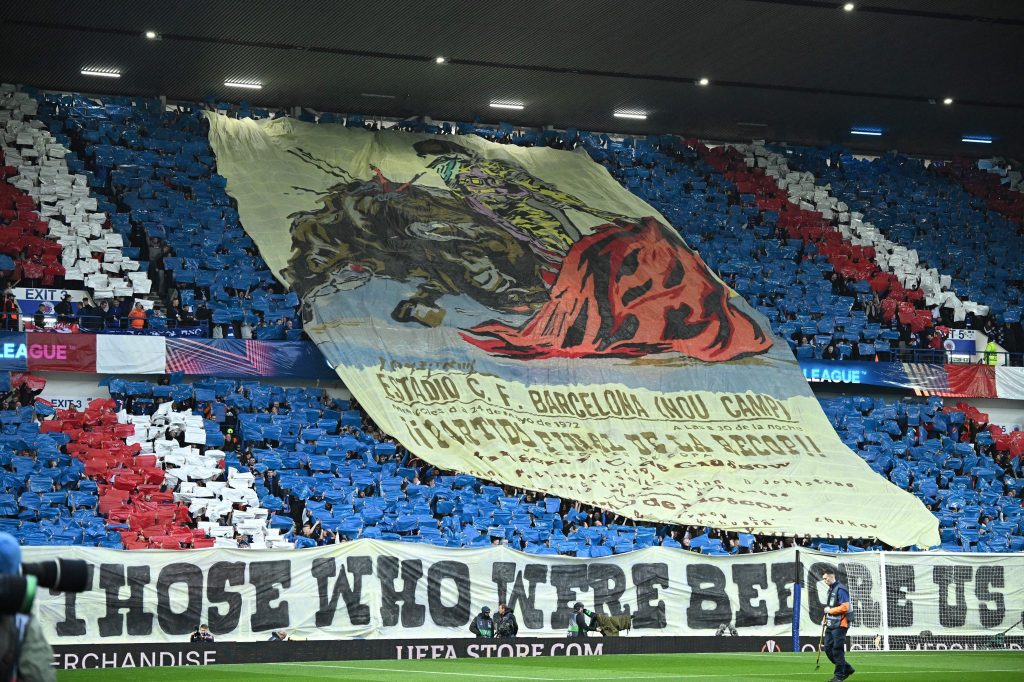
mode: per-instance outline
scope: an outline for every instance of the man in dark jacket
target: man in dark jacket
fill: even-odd
[[[67,324],[73,321],[71,299],[70,294],[65,293],[59,302],[54,306],[54,310],[58,317],[58,323]]]
[[[210,325],[210,321],[212,317],[212,311],[207,307],[205,302],[199,302],[197,309],[195,313],[195,318],[199,325],[204,328],[205,332],[209,334],[211,330]]]
[[[834,570],[825,570],[822,575],[822,579],[829,588],[823,615],[826,627],[826,633],[824,639],[824,650],[828,658],[834,665],[834,677],[828,682],[841,682],[854,673],[854,668],[848,664],[845,658],[845,645],[846,635],[850,624],[849,619],[851,612],[851,601],[848,588],[837,580]]]
[[[567,636],[571,638],[588,637],[587,632],[597,630],[592,615],[589,625],[586,620],[587,613],[586,613],[582,602],[576,602],[573,606],[573,613],[571,614],[567,632]]]
[[[98,326],[109,328],[115,328],[118,326],[116,313],[111,305],[111,302],[103,299],[99,304],[97,312],[97,316],[102,318],[102,325]]]
[[[0,314],[3,319],[3,329],[11,331],[16,331],[20,330],[21,309],[13,293],[8,291],[4,297]]]
[[[500,603],[498,609],[498,614],[493,618],[495,638],[515,638],[518,632],[518,624],[513,611],[504,603]]]
[[[190,642],[209,642],[211,643],[215,641],[214,635],[210,631],[206,624],[201,624],[198,629],[191,634],[190,638]]]
[[[78,312],[79,326],[91,329],[102,329],[104,325],[102,315],[99,310],[87,296],[79,305]]]
[[[489,607],[484,606],[481,611],[471,623],[469,627],[470,631],[479,638],[492,638],[494,635],[494,623],[491,617]]]

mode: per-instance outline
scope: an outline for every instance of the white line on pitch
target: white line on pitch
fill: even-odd
[[[437,671],[326,664],[300,663],[276,663],[276,665],[290,665],[302,667],[310,667],[388,672],[431,675],[444,675],[485,678],[499,678],[509,680],[528,680],[548,682],[561,682],[565,677],[529,677],[511,674],[462,673],[447,671]],[[806,672],[780,672],[770,673],[740,673],[682,674],[637,675],[610,677],[596,677],[588,675],[587,680],[639,680],[701,679],[729,677],[767,677],[821,675],[820,671]],[[858,671],[857,675],[887,675],[920,674],[921,671],[869,671]],[[1018,672],[1018,668],[1011,669],[971,669],[971,673]],[[953,673],[966,671],[951,671],[933,671],[938,673],[945,672]],[[486,660],[501,660],[499,659],[482,659]]]
[[[276,665],[341,669],[374,671],[417,674],[458,676],[492,678],[532,680],[552,682],[565,679],[561,678],[529,677],[491,674],[471,673],[464,673],[445,671],[435,671],[372,667],[345,665],[305,663],[292,663],[283,662],[274,664]]]

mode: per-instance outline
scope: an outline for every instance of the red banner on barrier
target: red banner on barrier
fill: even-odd
[[[95,335],[75,334],[47,333],[36,332],[27,335],[27,350],[29,371],[96,372],[96,339]]]
[[[988,365],[960,365],[946,364],[945,369],[949,378],[950,395],[958,397],[993,397],[997,395],[996,386],[996,367]]]

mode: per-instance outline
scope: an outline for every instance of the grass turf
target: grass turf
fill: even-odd
[[[769,682],[773,680],[828,681],[832,675],[832,667],[822,655],[820,671],[814,671],[815,656],[811,654],[740,654],[612,655],[597,657],[565,657],[435,660],[338,661],[167,668],[62,671],[58,675],[59,682],[142,680],[157,682],[230,682],[268,680],[332,680],[363,681],[400,680],[406,682],[449,680],[525,680],[563,682],[567,680],[693,680]],[[1024,680],[1024,652],[999,651],[995,652],[904,652],[882,653],[853,652],[848,660],[858,670],[854,678],[868,682],[961,682],[968,680],[1007,682]]]

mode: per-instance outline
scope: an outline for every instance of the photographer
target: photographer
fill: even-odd
[[[597,630],[594,613],[585,609],[583,602],[576,602],[573,606],[573,612],[570,617],[567,633],[568,638],[573,638],[588,637],[587,633],[593,631]],[[588,616],[591,618],[589,623],[585,620]]]
[[[15,615],[0,615],[0,680],[17,680],[21,682],[56,682],[56,673],[52,666],[53,652],[36,620],[29,615],[20,613]],[[17,539],[6,533],[0,533],[0,576],[18,576],[21,572],[21,551]]]
[[[507,639],[516,637],[518,632],[518,624],[514,612],[504,603],[500,603],[498,609],[498,614],[493,618],[494,628],[494,637],[501,638]]]
[[[494,625],[491,616],[491,611],[489,607],[483,606],[479,614],[471,623],[469,627],[470,631],[478,638],[492,638],[494,634]]]
[[[190,642],[205,642],[214,643],[214,635],[209,630],[208,625],[202,623],[198,629],[191,634]]]

